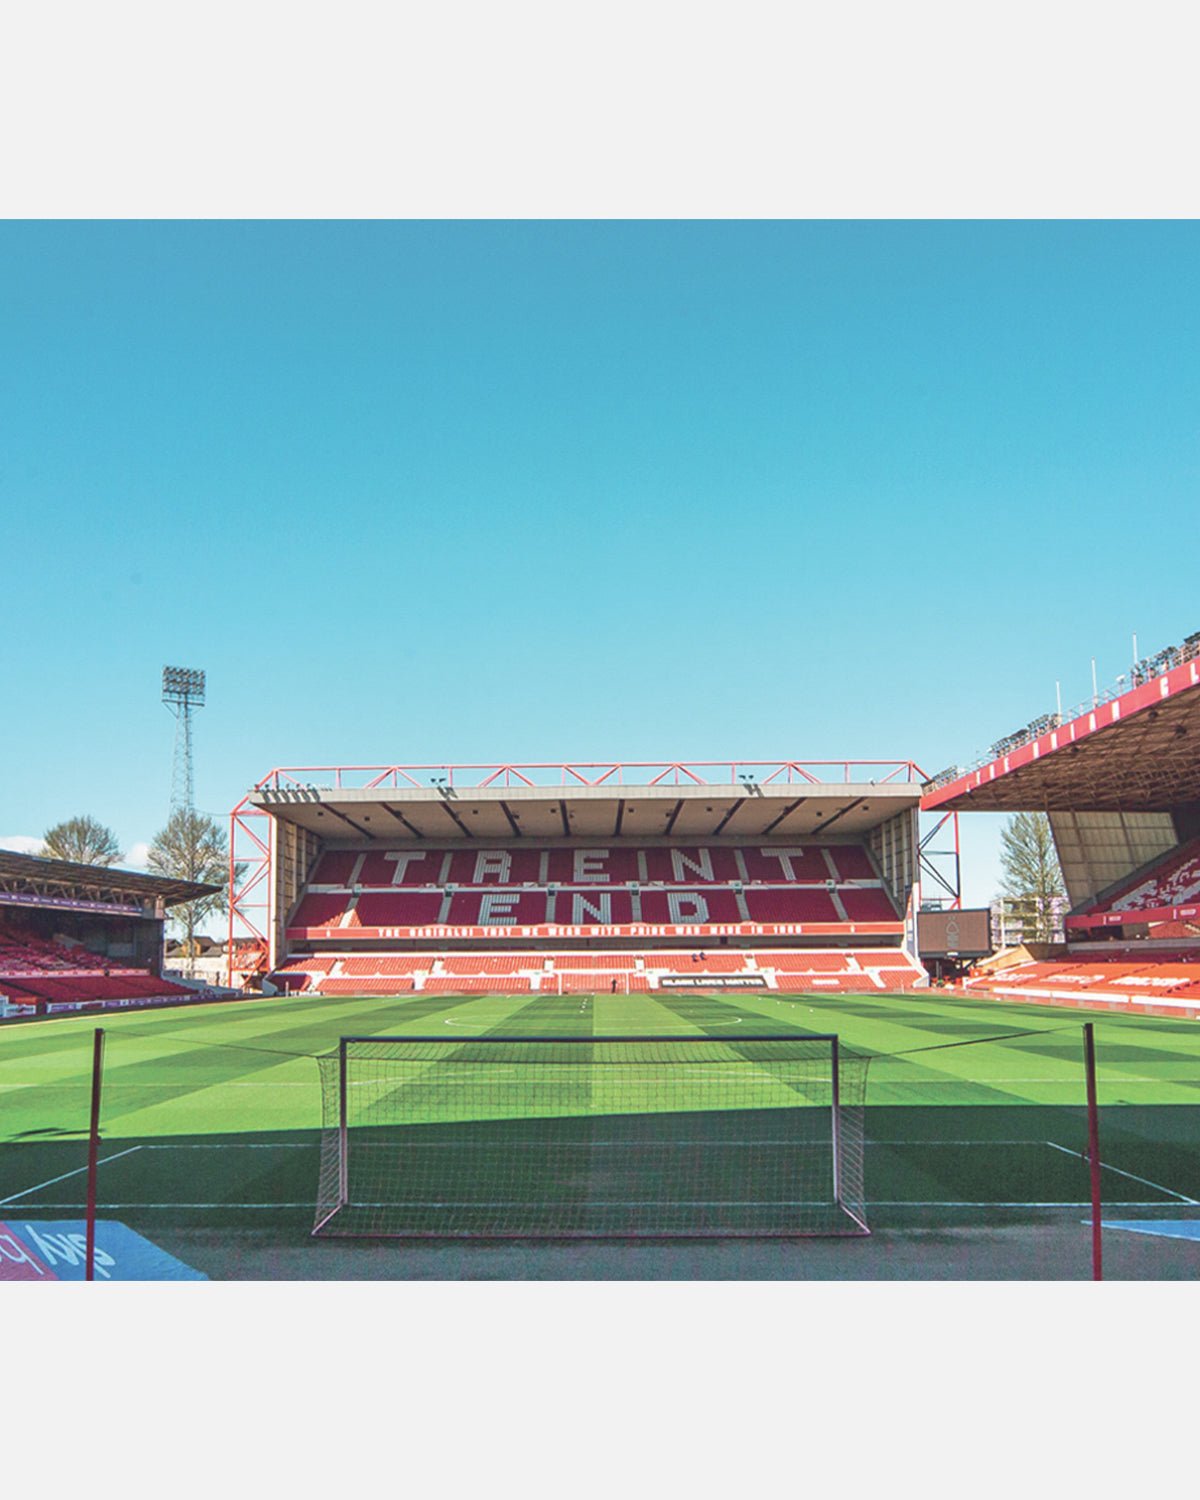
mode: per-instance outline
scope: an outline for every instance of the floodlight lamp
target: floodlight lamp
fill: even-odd
[[[168,666],[163,669],[162,685],[163,701],[170,703],[188,703],[196,705],[203,705],[205,697],[206,678],[204,670]]]

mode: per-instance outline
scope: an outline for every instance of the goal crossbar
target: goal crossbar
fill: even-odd
[[[469,1238],[669,1237],[867,1233],[862,1176],[866,1059],[847,1053],[834,1033],[750,1033],[731,1038],[678,1033],[629,1035],[348,1036],[320,1059],[324,1123],[315,1235]]]

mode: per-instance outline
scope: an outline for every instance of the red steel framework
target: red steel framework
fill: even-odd
[[[368,790],[409,787],[434,790],[442,786],[466,790],[493,787],[599,787],[610,786],[826,784],[865,782],[923,784],[929,777],[914,760],[766,760],[494,763],[276,767],[257,782],[230,812],[228,978],[232,986],[234,967],[249,969],[268,955],[267,918],[272,858],[269,837],[271,812],[251,805],[251,798],[258,791],[288,787]],[[958,814],[943,816],[920,846],[921,865],[950,895],[954,908],[961,905],[958,847]],[[931,861],[936,852],[926,847],[949,819],[954,828],[954,883],[950,885]]]

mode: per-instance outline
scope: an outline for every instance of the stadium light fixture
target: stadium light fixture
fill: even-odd
[[[192,736],[192,714],[205,705],[206,675],[203,670],[179,667],[165,666],[162,675],[162,701],[176,717],[176,733],[173,757],[171,805],[173,810],[193,811],[194,806],[194,782]]]
[[[162,683],[163,702],[169,704],[189,704],[193,706],[203,706],[205,701],[206,675],[203,670],[167,666],[163,668]]]

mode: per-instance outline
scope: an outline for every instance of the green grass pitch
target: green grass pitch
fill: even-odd
[[[1080,1156],[1086,1135],[1081,1012],[909,995],[775,997],[741,994],[656,996],[293,998],[103,1016],[106,1039],[99,1209],[151,1234],[165,1225],[275,1225],[282,1237],[303,1237],[311,1227],[317,1180],[321,1105],[316,1055],[333,1049],[342,1035],[570,1035],[689,1034],[736,1040],[738,1034],[836,1032],[846,1047],[870,1058],[866,1099],[866,1197],[873,1226],[923,1213],[940,1223],[1088,1202],[1088,1172]],[[1194,1021],[1095,1014],[1105,1205],[1179,1210],[1200,1202],[1200,1026]],[[83,1209],[92,1035],[98,1018],[73,1017],[0,1026],[0,1220],[21,1216],[70,1217]]]

